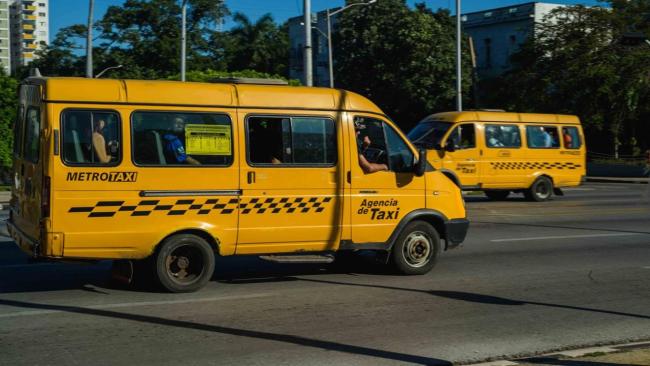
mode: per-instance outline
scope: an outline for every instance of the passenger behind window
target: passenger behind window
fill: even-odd
[[[185,138],[185,121],[179,116],[174,118],[171,130],[163,136],[165,154],[169,156],[174,163],[184,164],[185,163],[193,165],[200,165],[201,163],[193,157],[186,154],[184,142]]]
[[[365,124],[359,121],[355,121],[355,128],[358,151],[358,157],[360,166],[365,174],[369,174],[380,171],[388,171],[388,165],[380,163],[370,162],[366,156],[369,147],[371,146],[372,142],[368,134],[361,134],[361,131],[366,129]]]
[[[94,154],[98,163],[105,164],[110,163],[116,157],[108,152],[116,152],[117,146],[117,141],[110,141],[107,145],[104,135],[104,129],[106,126],[106,122],[103,118],[93,121],[92,143]]]
[[[273,118],[264,119],[258,118],[251,118],[249,121],[250,155],[251,162],[257,164],[283,164],[284,157],[283,150],[283,125],[289,123],[289,119]]]
[[[497,134],[496,127],[487,126],[486,131],[487,141],[488,147],[503,147],[505,146],[501,139]]]

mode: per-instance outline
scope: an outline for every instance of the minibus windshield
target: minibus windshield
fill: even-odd
[[[425,120],[416,125],[407,135],[410,140],[417,146],[430,149],[439,146],[441,140],[452,125],[452,123],[439,121]]]

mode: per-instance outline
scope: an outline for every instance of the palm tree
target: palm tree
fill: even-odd
[[[254,23],[244,14],[238,12],[233,15],[233,19],[236,24],[227,34],[229,44],[226,48],[229,71],[250,69],[262,72],[286,74],[285,70],[288,59],[288,35],[285,27],[279,27],[274,21],[272,16],[268,13],[262,16]]]

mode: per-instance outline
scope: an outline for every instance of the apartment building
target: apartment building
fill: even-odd
[[[2,67],[7,75],[10,71],[11,66],[10,37],[9,7],[9,2],[6,0],[0,0],[0,67]]]
[[[49,42],[49,0],[12,0],[10,6],[11,65],[12,72],[21,66],[28,65],[34,58],[35,51],[39,49]]]

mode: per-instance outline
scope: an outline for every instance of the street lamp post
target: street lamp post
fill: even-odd
[[[456,0],[456,74],[457,102],[457,111],[462,111],[462,76],[461,49],[461,0]]]
[[[182,16],[181,25],[181,64],[180,69],[181,77],[181,81],[186,82],[186,22],[187,4],[188,0],[183,0],[181,7]]]
[[[304,33],[305,37],[304,54],[304,72],[305,84],[310,87],[313,86],[313,73],[312,69],[313,65],[312,56],[313,58],[312,50],[311,27],[311,0],[304,0],[304,15],[303,13],[305,28]]]
[[[99,78],[105,73],[111,70],[119,69],[123,68],[123,65],[116,65],[118,66],[114,66],[108,67],[103,70],[95,76],[95,78]]]
[[[328,7],[327,12],[327,30],[328,50],[328,57],[329,77],[330,87],[334,88],[333,62],[333,49],[332,45],[331,24],[331,17],[351,7],[356,6],[366,6],[377,2],[377,0],[371,0],[364,3],[353,3],[346,6],[331,13]]]
[[[92,36],[93,18],[94,0],[89,0],[89,10],[87,28],[86,51],[87,56],[86,59],[86,78],[93,78],[93,53]]]

